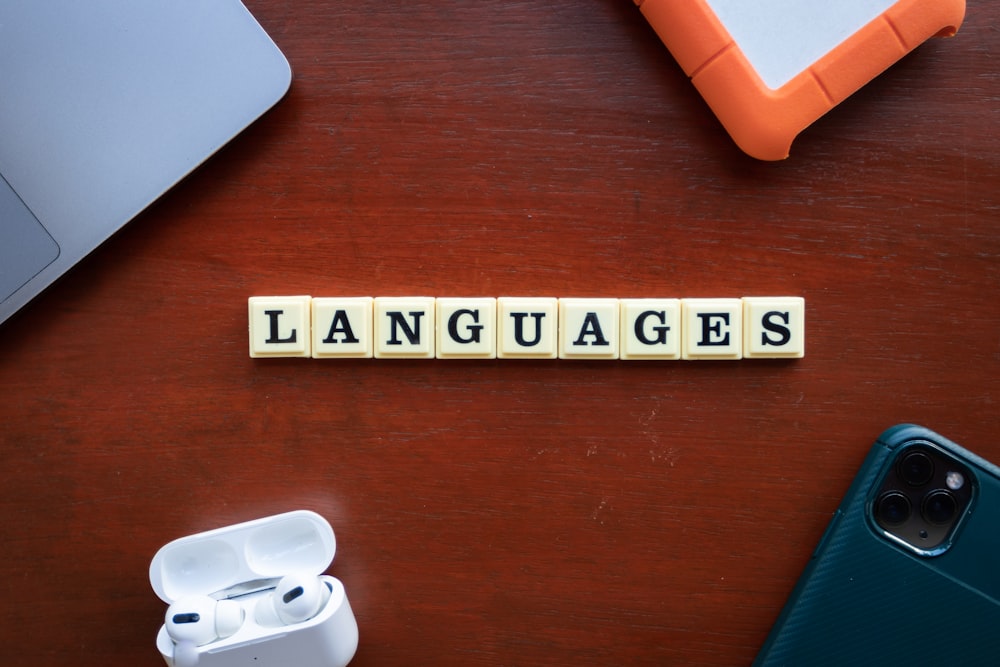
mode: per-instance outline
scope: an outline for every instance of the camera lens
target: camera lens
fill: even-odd
[[[911,486],[920,486],[929,482],[933,475],[934,467],[932,460],[926,453],[919,451],[914,451],[904,456],[901,460],[898,467],[899,476],[905,483]]]
[[[881,523],[888,525],[899,525],[905,522],[909,518],[911,507],[910,502],[905,495],[897,491],[892,491],[884,494],[878,499],[876,507],[876,515]]]
[[[947,524],[953,519],[957,511],[957,502],[952,493],[944,490],[937,490],[927,495],[923,503],[923,513],[928,522],[940,525]]]

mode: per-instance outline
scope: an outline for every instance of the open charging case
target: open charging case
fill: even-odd
[[[245,619],[234,634],[198,647],[186,646],[178,650],[165,625],[160,628],[156,641],[157,647],[167,664],[173,667],[229,667],[248,665],[259,667],[344,667],[353,658],[358,644],[358,627],[342,583],[336,578],[323,574],[335,556],[336,542],[332,528],[324,518],[312,511],[300,510],[204,532],[175,540],[162,547],[153,558],[150,568],[150,582],[157,595],[168,605],[186,596],[206,595],[217,600],[234,600],[240,604]],[[331,590],[329,600],[315,616],[305,621],[274,627],[260,625],[255,618],[256,605],[267,599],[281,578],[291,574],[315,575]]]

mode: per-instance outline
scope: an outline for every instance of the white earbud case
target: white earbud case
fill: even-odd
[[[231,667],[247,665],[258,667],[345,667],[354,656],[358,643],[358,627],[342,583],[336,578],[322,574],[333,560],[337,546],[332,528],[324,518],[312,511],[300,510],[209,531],[177,539],[162,547],[153,558],[150,568],[150,582],[157,595],[168,604],[189,596],[206,595],[218,600],[234,600],[242,606],[244,621],[234,634],[201,646],[176,645],[163,625],[157,636],[157,647],[167,664],[173,667]],[[315,576],[331,590],[329,599],[316,615],[307,620],[276,627],[257,623],[255,606],[269,599],[269,595],[282,577],[292,574]]]

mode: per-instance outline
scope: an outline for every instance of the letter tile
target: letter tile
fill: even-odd
[[[249,352],[251,357],[310,357],[311,327],[310,304],[311,296],[271,296],[249,297],[248,302],[249,332]]]
[[[804,326],[805,312],[804,299],[800,297],[745,297],[743,301],[744,307],[744,357],[749,358],[800,358],[804,356],[805,344],[805,331]]]
[[[499,297],[497,301],[497,357],[502,358],[519,358],[556,359],[558,352],[558,302],[557,298],[541,297]]]
[[[374,358],[433,358],[435,354],[435,297],[375,297],[374,302],[375,341],[374,350]]]
[[[743,303],[741,299],[727,298],[718,299],[682,299],[682,358],[694,360],[737,360],[742,358],[743,333],[742,328]]]
[[[608,298],[559,298],[559,359],[597,359],[612,360],[619,358],[619,314],[620,308],[618,299]]]
[[[312,351],[313,358],[347,357],[362,358],[371,358],[373,354],[374,333],[373,312],[373,299],[369,297],[341,297],[337,298],[312,298],[312,328],[313,332]]]
[[[437,337],[436,354],[439,359],[475,358],[482,359],[492,359],[496,357],[496,315],[497,307],[495,298],[438,298],[436,304],[436,333]]]
[[[624,360],[676,360],[681,358],[681,308],[679,299],[670,299],[640,298],[640,299],[621,299],[620,358]]]

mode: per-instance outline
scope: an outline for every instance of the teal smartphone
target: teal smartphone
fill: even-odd
[[[875,442],[753,664],[757,667],[876,665],[880,667],[929,665],[1000,666],[1000,468],[928,429],[906,424],[887,429]]]

